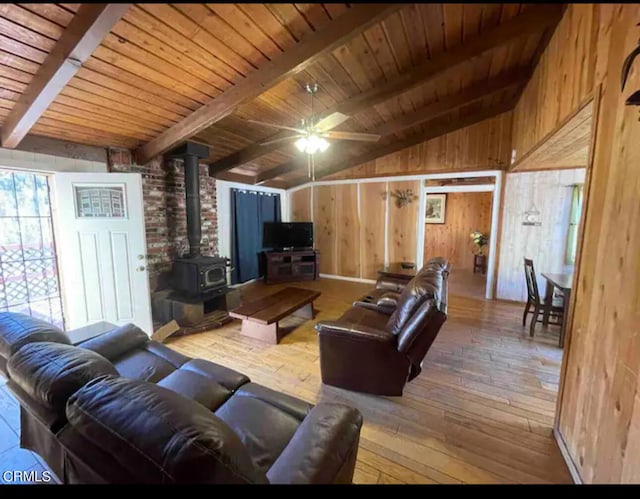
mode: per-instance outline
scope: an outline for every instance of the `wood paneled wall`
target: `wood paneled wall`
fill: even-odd
[[[315,246],[320,252],[320,273],[356,278],[377,279],[377,271],[385,264],[385,253],[389,262],[411,261],[416,263],[417,225],[419,204],[417,200],[402,208],[396,206],[393,198],[388,196],[388,191],[410,189],[418,195],[420,186],[419,181],[403,182],[380,182],[314,186],[293,192],[291,196],[291,221],[314,221]]]
[[[307,188],[292,192],[290,200],[291,206],[291,222],[303,222],[312,221],[311,206],[310,198],[311,194],[311,188]]]
[[[400,207],[396,204],[395,199],[391,197],[387,205],[388,213],[388,262],[416,262],[416,243],[418,212],[418,208],[419,204],[417,200],[407,205]],[[420,185],[420,181],[403,181],[401,182],[388,182],[388,188],[389,192],[411,190],[415,195],[419,195]]]
[[[327,179],[364,178],[379,176],[405,175],[438,172],[442,171],[504,169],[509,163],[511,152],[510,146],[512,122],[512,112],[507,112],[495,117],[408,148],[402,150],[327,177]]]
[[[605,46],[608,33],[603,32],[600,28],[606,28],[607,23],[600,23],[608,14],[609,6],[600,4],[569,4],[565,13],[546,49],[542,55],[532,77],[526,86],[513,112],[512,148],[516,150],[516,159],[521,158],[577,109],[592,93],[595,84],[602,80],[605,69],[606,58],[598,47]]]
[[[505,194],[503,204],[503,215],[497,286],[497,298],[525,302],[527,297],[523,266],[523,257],[532,258],[537,275],[540,292],[544,292],[546,281],[540,276],[541,272],[559,273],[572,270],[564,265],[572,192],[571,184],[584,183],[585,169],[516,173],[506,174]],[[524,212],[534,205],[540,212],[541,226],[522,226]]]
[[[478,230],[489,236],[491,227],[491,212],[493,192],[459,192],[457,193],[448,193],[446,200],[445,224],[425,224],[425,233],[424,261],[436,256],[443,256],[448,258],[451,264],[458,268],[473,268],[473,251],[475,247],[470,237],[471,232]],[[488,255],[488,246],[485,246],[485,254]]]
[[[619,77],[624,58],[636,47],[640,33],[640,6],[636,4],[606,5],[614,13],[613,18],[601,16],[601,33],[610,33],[610,44],[607,49],[607,77],[604,83],[598,121],[590,190],[587,197],[587,214],[584,227],[584,237],[574,295],[575,305],[570,329],[565,381],[561,389],[559,431],[584,483],[640,483],[640,224],[640,176],[637,171],[640,160],[640,125],[637,107],[624,106],[624,100],[633,92],[640,89],[640,71],[637,59],[624,92],[620,91]]]

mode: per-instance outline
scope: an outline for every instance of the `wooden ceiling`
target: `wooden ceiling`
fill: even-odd
[[[231,161],[233,168],[216,172],[217,176],[254,183],[258,181],[286,185],[304,180],[306,160],[291,144],[255,153],[255,144],[273,136],[277,130],[243,121],[245,117],[293,126],[310,113],[310,100],[303,87],[308,81],[320,84],[315,106],[321,114],[351,106],[348,120],[337,129],[345,131],[383,131],[384,138],[378,144],[334,143],[317,167],[334,171],[338,164],[389,151],[396,145],[428,137],[431,130],[444,131],[512,107],[526,77],[554,25],[546,14],[532,20],[525,31],[512,21],[546,8],[530,4],[403,4],[388,9],[390,14],[355,29],[341,46],[324,45],[317,56],[294,68],[284,80],[269,85],[254,98],[234,101],[240,104],[219,115],[216,122],[187,137],[211,146],[210,162],[219,165],[231,156],[254,146],[249,162]],[[115,146],[137,149],[182,127],[183,120],[247,84],[268,71],[312,38],[341,29],[339,25],[359,4],[132,4],[35,123],[30,133],[101,146]],[[1,4],[0,9],[0,127],[4,122],[82,4]],[[475,55],[472,47],[490,42],[492,32],[504,25],[499,42]],[[414,123],[406,117],[418,116],[426,109],[435,120]],[[447,69],[447,58],[458,53],[464,62]],[[383,88],[390,88],[389,94],[357,102]],[[407,85],[413,73],[425,79]]]

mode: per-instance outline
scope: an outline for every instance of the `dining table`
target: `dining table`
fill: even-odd
[[[563,295],[563,314],[562,323],[559,340],[559,347],[563,349],[566,333],[566,329],[568,322],[568,313],[573,281],[573,273],[541,273],[542,277],[546,280],[546,285],[544,301],[543,318],[543,327],[547,327],[549,323],[549,318],[551,310],[554,291],[557,288]]]

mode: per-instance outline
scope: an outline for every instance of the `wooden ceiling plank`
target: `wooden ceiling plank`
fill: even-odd
[[[14,80],[23,84],[28,84],[31,80],[33,76],[32,74],[14,68],[0,63],[0,76]]]
[[[169,25],[142,9],[141,6],[135,6],[123,17],[127,21],[157,38],[162,40],[184,56],[189,57],[194,61],[204,66],[229,82],[236,82],[242,76],[235,69],[219,58],[189,38],[179,31],[179,27],[174,24]]]
[[[32,75],[36,73],[39,67],[39,64],[0,49],[0,64],[2,64],[19,70],[28,73]]]
[[[174,29],[183,36],[210,54],[210,56],[219,61],[235,72],[235,76],[229,79],[235,81],[236,77],[246,76],[253,68],[247,61],[212,35],[205,29],[201,27],[185,13],[179,11],[176,7],[169,4],[159,4],[139,4],[138,7],[147,13]],[[197,14],[193,19],[198,19]]]
[[[286,53],[271,61],[213,101],[202,107],[173,127],[140,148],[137,152],[138,161],[143,164],[155,156],[164,152],[210,125],[229,115],[240,105],[254,99],[283,80],[313,64],[318,58],[343,44],[348,40],[403,6],[403,4],[357,4],[325,28],[311,34]]]
[[[0,16],[4,17],[22,26],[47,37],[54,40],[58,40],[64,30],[64,28],[28,10],[17,4],[7,4],[0,4]]]
[[[188,110],[186,114],[188,114],[200,106],[198,102],[189,97],[184,96],[172,89],[138,75],[132,62],[125,58],[117,58],[117,54],[104,47],[98,47],[93,56],[86,61],[83,67],[101,74],[112,79],[117,82],[127,85],[135,89],[143,89],[161,97],[179,106]],[[172,109],[175,112],[181,113],[184,111]]]
[[[269,4],[265,4],[267,8],[290,33],[295,39],[297,41],[301,40],[311,29],[305,18],[300,13],[293,4],[279,3],[273,3]]]
[[[129,7],[130,4],[83,4],[78,11],[35,75],[28,89],[20,98],[0,131],[0,138],[3,147],[12,148],[16,147],[67,83],[77,71],[83,62],[87,59]]]
[[[212,3],[206,5],[210,9],[246,39],[257,49],[269,59],[272,59],[280,54],[282,50],[262,29],[262,19],[258,18],[251,18],[236,5],[227,3]],[[257,15],[261,14],[256,12]]]
[[[164,127],[156,123],[144,119],[140,117],[119,112],[113,109],[95,105],[74,99],[60,94],[56,100],[50,105],[50,109],[56,109],[71,114],[75,114],[79,116],[83,116],[88,119],[92,119],[99,115],[101,119],[105,119],[115,123],[120,121],[125,125],[154,134],[164,129]]]
[[[211,98],[221,94],[220,90],[213,85],[194,77],[191,73],[178,67],[166,63],[163,59],[125,39],[112,34],[106,34],[101,46],[111,50],[118,58],[123,56],[136,63],[141,75],[166,86],[170,87],[188,97],[192,98],[202,104],[209,102]]]
[[[153,56],[153,59],[148,62],[154,67],[158,62],[163,66],[169,65],[171,73],[180,68],[176,77],[180,77],[182,71],[189,75],[187,82],[196,78],[207,84],[196,87],[203,91],[210,86],[215,88],[218,92],[226,90],[231,86],[231,82],[205,66],[201,61],[197,61],[174,49],[170,39],[160,39],[156,37],[157,33],[151,34],[128,21],[126,14],[123,21],[114,26],[112,33],[124,40],[129,40]]]
[[[247,61],[254,68],[260,67],[269,60],[239,33],[225,22],[226,21],[212,11],[204,4],[175,4],[174,7],[195,22],[200,28],[205,30],[211,35],[220,41],[225,51],[233,51]]]
[[[20,41],[32,47],[35,47],[48,53],[55,45],[56,41],[49,38],[6,19],[4,17],[0,17],[0,32],[7,36]],[[2,4],[0,4],[1,9]]]
[[[2,50],[36,63],[42,64],[47,57],[47,52],[37,49],[6,36],[0,34],[0,50]]]
[[[42,17],[43,18],[55,23],[62,27],[66,27],[73,17],[73,13],[53,3],[36,3],[34,4],[26,3],[24,4],[17,4],[22,7]]]
[[[533,32],[543,30],[547,26],[554,26],[559,20],[562,7],[555,5],[538,7],[504,24],[490,30],[453,50],[433,56],[428,62],[410,72],[404,73],[382,85],[377,85],[371,90],[338,104],[335,108],[330,109],[326,113],[339,112],[344,114],[353,115],[372,108],[372,106],[406,92],[440,76],[455,66],[486,53],[490,50]],[[247,148],[237,152],[210,165],[210,171],[214,174],[241,164],[240,161],[247,162],[278,149],[282,145],[276,144],[265,146],[254,144]],[[274,140],[285,134],[275,134],[268,139]]]
[[[80,79],[89,81],[113,91],[138,99],[143,102],[143,107],[151,106],[151,109],[158,108],[158,112],[159,116],[166,117],[177,122],[182,118],[190,113],[190,109],[170,101],[163,97],[149,91],[130,85],[124,83],[115,79],[92,70],[86,67],[82,67],[76,75],[76,79]]]
[[[0,72],[0,88],[4,88],[20,93],[24,93],[25,89],[28,88],[26,84],[16,80],[2,76]]]

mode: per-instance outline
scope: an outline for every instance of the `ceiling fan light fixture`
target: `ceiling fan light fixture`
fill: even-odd
[[[308,154],[314,154],[319,151],[322,152],[326,151],[329,146],[329,142],[325,139],[321,137],[316,134],[312,133],[305,137],[299,138],[295,143],[295,145],[299,151],[304,152]]]

